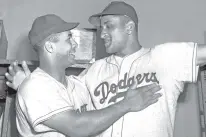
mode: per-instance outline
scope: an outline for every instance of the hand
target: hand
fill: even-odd
[[[31,72],[30,71],[25,61],[22,62],[22,67],[19,67],[17,61],[16,61],[12,63],[11,64],[9,67],[9,73],[5,73],[6,79],[7,77],[7,83],[6,81],[7,86],[15,90],[17,90],[19,86],[28,75],[30,75]]]
[[[154,83],[154,84],[149,85],[133,89],[130,88],[128,91],[126,91],[125,95],[123,100],[129,108],[130,113],[131,112],[135,112],[140,111],[157,102],[159,98],[159,97],[163,96],[159,93],[155,93],[161,89],[161,87],[160,86]]]

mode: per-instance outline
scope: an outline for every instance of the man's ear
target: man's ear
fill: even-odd
[[[129,35],[133,32],[135,27],[135,23],[133,21],[129,21],[126,25],[126,30]]]
[[[54,44],[48,41],[45,43],[45,49],[50,53],[52,53],[53,52],[55,47],[54,48]]]

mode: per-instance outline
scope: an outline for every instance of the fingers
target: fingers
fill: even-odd
[[[135,88],[135,90],[143,92],[147,92],[149,94],[153,94],[160,90],[161,88],[161,86],[156,84],[157,83],[151,83],[153,84],[146,85],[141,87]]]
[[[158,99],[152,99],[154,100],[149,100],[147,103],[146,107],[150,106],[151,105],[156,103],[157,101],[158,103]]]
[[[7,79],[8,80],[11,82],[13,81],[13,77],[8,73],[5,73],[5,76]]]
[[[27,61],[22,61],[22,66],[24,73],[25,71],[26,76],[27,76],[31,73],[26,62]]]
[[[157,93],[155,94],[148,99],[147,106],[148,106],[157,102],[158,100],[162,95],[161,93]]]
[[[160,90],[161,90],[161,86],[157,85],[152,88],[146,91],[145,92],[150,95],[152,95]]]
[[[148,85],[142,86],[142,89],[145,91],[151,91],[149,90],[153,89],[157,87],[161,87],[155,83],[153,83]]]
[[[161,90],[161,86],[156,84],[157,83],[154,83],[140,87],[136,88],[135,86],[137,86],[133,84],[128,90],[133,90],[147,93],[147,95],[151,95],[155,93],[160,90]]]
[[[13,69],[15,73],[21,70],[22,69],[18,66],[18,62],[16,61],[12,64],[13,68]]]
[[[153,83],[151,84],[140,87],[143,88],[145,90],[147,90],[155,87],[156,86],[158,85],[155,83]],[[137,82],[135,80],[134,83],[128,88],[131,89],[136,89],[137,87]]]
[[[15,74],[13,67],[13,63],[9,66],[8,70],[9,68],[9,74],[12,76],[16,75]]]
[[[155,99],[157,99],[161,97],[163,95],[161,93],[157,93],[152,96],[152,100]]]
[[[132,86],[128,89],[134,89],[138,91],[143,91],[141,92],[149,91],[154,88],[159,86],[155,83],[154,83],[140,87],[136,88],[136,84],[132,84]]]
[[[13,88],[13,84],[12,83],[7,81],[6,84],[8,87]]]
[[[16,73],[17,72],[21,69],[20,68],[18,65],[18,62],[16,61],[12,63],[11,64],[9,67],[9,74],[12,76],[14,76]]]

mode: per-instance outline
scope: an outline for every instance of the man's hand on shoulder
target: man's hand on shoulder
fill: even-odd
[[[30,71],[25,61],[22,61],[22,67],[18,66],[18,62],[16,61],[12,63],[11,63],[8,70],[10,70],[6,73],[5,74],[5,75],[7,79],[6,83],[8,87],[13,88],[11,89],[17,90],[19,86],[28,75],[30,75],[31,72]]]

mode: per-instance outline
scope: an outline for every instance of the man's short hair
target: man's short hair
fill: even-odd
[[[43,40],[39,43],[35,45],[33,45],[33,47],[35,50],[36,51],[37,51],[44,46],[46,42],[50,42],[55,43],[59,42],[60,38],[59,38],[61,33],[55,33],[57,34],[52,34]]]

